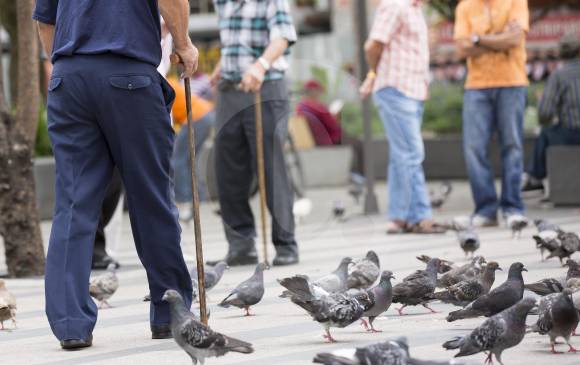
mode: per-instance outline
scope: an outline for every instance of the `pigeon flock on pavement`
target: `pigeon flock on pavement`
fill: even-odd
[[[296,305],[309,317],[323,328],[323,337],[330,343],[337,342],[332,333],[358,322],[370,333],[381,333],[375,326],[375,320],[393,307],[402,317],[407,306],[421,306],[436,314],[429,304],[439,302],[457,307],[447,313],[446,320],[452,322],[470,318],[480,320],[480,325],[467,334],[450,339],[441,345],[444,349],[457,351],[455,357],[469,356],[481,353],[485,354],[485,363],[493,364],[494,359],[503,365],[502,355],[506,350],[518,346],[529,332],[546,336],[552,353],[556,354],[557,339],[562,338],[572,354],[577,351],[571,341],[580,321],[580,263],[570,257],[580,249],[580,239],[576,233],[567,231],[545,220],[534,220],[537,232],[533,238],[543,261],[555,257],[563,264],[562,277],[547,277],[534,282],[526,282],[522,273],[528,271],[522,262],[510,262],[506,281],[496,284],[496,273],[508,267],[474,254],[481,246],[479,235],[472,227],[462,227],[452,224],[450,228],[456,231],[459,247],[469,258],[467,263],[460,265],[443,258],[420,255],[416,258],[426,266],[398,280],[393,272],[382,266],[377,252],[369,251],[360,259],[342,258],[334,271],[315,279],[300,273],[278,280],[280,286],[280,299]],[[191,358],[194,364],[204,364],[207,358],[223,356],[230,352],[249,354],[255,352],[252,344],[217,332],[202,323],[186,306],[180,294],[174,290],[167,290],[162,299],[170,305],[171,329],[175,341]],[[460,364],[454,360],[443,362],[417,359],[411,356],[407,338],[401,337],[393,339],[378,338],[376,343],[364,347],[337,349],[315,355],[313,362],[328,365],[427,365]],[[245,316],[251,316],[250,308],[259,305],[265,294],[264,275],[269,266],[261,262],[255,268],[253,275],[236,286],[218,305],[223,308],[236,307],[244,310]],[[120,286],[115,268],[112,264],[105,273],[90,278],[89,293],[99,304],[99,309],[103,309]],[[7,289],[4,281],[0,279],[0,327],[6,330],[4,322],[10,320],[16,329],[16,299]],[[217,286],[228,268],[224,261],[205,268],[205,287],[208,291]],[[508,227],[516,237],[528,226],[528,219],[508,222]],[[191,276],[197,292],[197,272],[193,270]]]

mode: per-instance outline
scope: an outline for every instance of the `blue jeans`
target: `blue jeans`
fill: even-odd
[[[389,220],[399,220],[414,224],[430,218],[432,214],[430,202],[428,196],[422,164],[424,157],[424,147],[421,135],[421,126],[424,107],[421,101],[409,98],[394,88],[384,88],[374,93],[374,100],[383,121],[386,134],[389,144],[388,191],[389,195],[388,212]]]
[[[189,153],[189,140],[187,124],[184,124],[177,136],[175,142],[172,162],[174,170],[175,190],[175,200],[179,203],[192,202],[192,188],[191,165]],[[196,156],[198,157],[204,142],[208,137],[211,131],[215,118],[215,112],[212,111],[193,123],[196,149]],[[206,191],[205,180],[199,164],[196,164],[198,193],[201,201],[206,200]]]
[[[484,89],[465,90],[463,109],[463,139],[464,151],[473,198],[475,202],[475,214],[495,220],[500,207],[504,214],[523,214],[524,208],[520,190],[523,171],[523,132],[524,114],[527,98],[527,87],[508,87]],[[497,130],[501,149],[502,171],[502,192],[500,201],[498,201],[494,180],[494,176],[489,159],[489,148],[492,137]]]

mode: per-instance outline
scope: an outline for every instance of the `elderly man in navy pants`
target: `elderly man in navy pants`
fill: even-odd
[[[56,205],[48,252],[45,278],[46,312],[52,330],[65,350],[92,346],[92,333],[97,317],[97,309],[88,291],[93,244],[103,198],[114,168],[118,168],[126,190],[134,239],[139,257],[146,270],[152,297],[150,315],[152,338],[171,338],[169,308],[161,300],[164,290],[177,289],[186,300],[187,305],[191,304],[192,284],[180,247],[180,228],[173,198],[170,162],[174,139],[169,113],[175,93],[156,69],[161,57],[160,36],[160,13],[164,19],[175,41],[175,51],[184,62],[184,77],[191,77],[197,66],[198,53],[188,37],[189,3],[185,0],[120,0],[113,2],[90,0],[37,0],[33,16],[38,22],[41,40],[54,65],[48,96],[48,125],[56,162]]]

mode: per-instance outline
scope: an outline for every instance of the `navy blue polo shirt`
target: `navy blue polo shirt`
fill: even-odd
[[[136,59],[153,65],[157,68],[161,58],[160,35],[160,18],[157,0],[37,0],[33,18],[43,23],[55,25],[55,34],[51,59],[53,63],[60,57],[78,54],[87,55],[95,54],[112,53]]]

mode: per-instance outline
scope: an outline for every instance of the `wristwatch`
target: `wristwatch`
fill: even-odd
[[[471,41],[473,45],[477,46],[479,45],[481,40],[479,35],[475,34],[474,33],[471,37]]]
[[[258,58],[258,62],[261,64],[265,71],[268,71],[271,67],[271,66],[267,60],[263,57],[259,57],[261,58]]]

